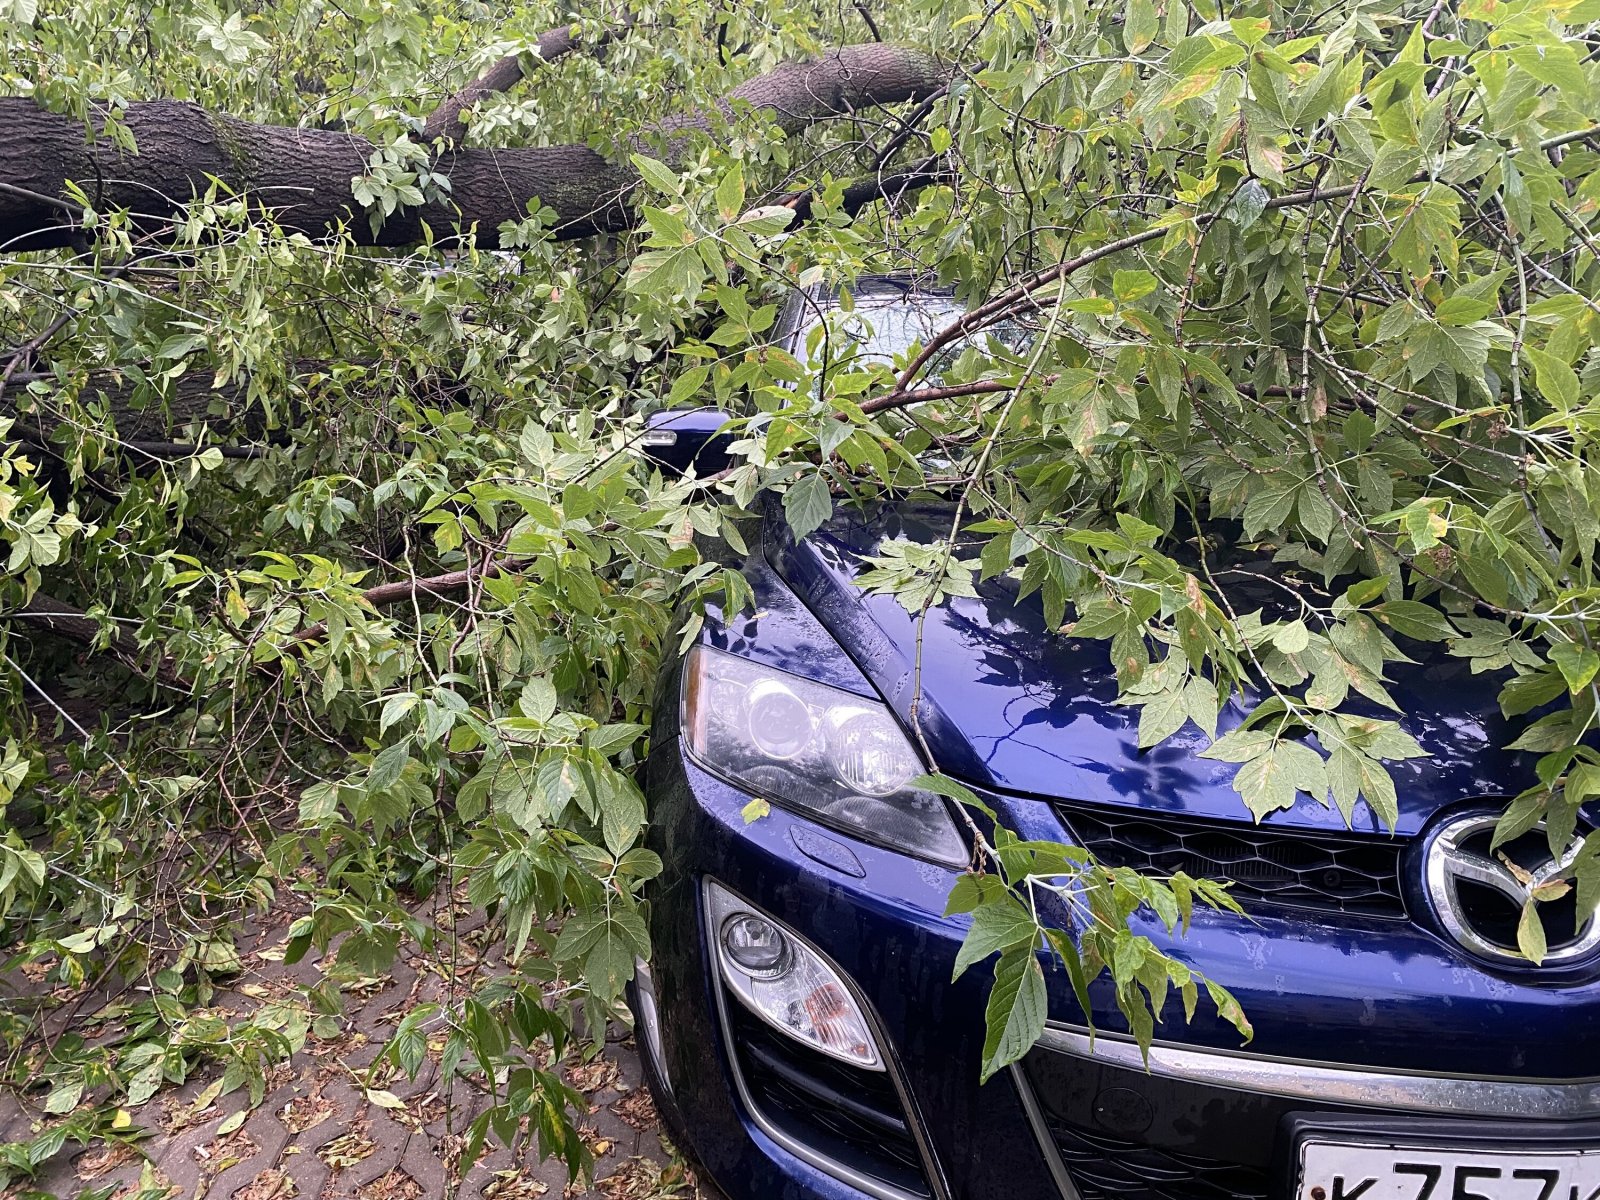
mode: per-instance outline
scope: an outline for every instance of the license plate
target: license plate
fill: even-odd
[[[1600,1150],[1510,1150],[1490,1152],[1429,1146],[1340,1143],[1310,1139],[1301,1144],[1296,1200],[1600,1200]]]

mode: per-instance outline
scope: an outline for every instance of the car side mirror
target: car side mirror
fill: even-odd
[[[703,478],[726,469],[733,463],[728,451],[734,440],[732,433],[723,431],[733,420],[727,413],[711,408],[661,410],[648,416],[640,444],[646,455],[667,474],[681,476],[693,469],[696,475]]]

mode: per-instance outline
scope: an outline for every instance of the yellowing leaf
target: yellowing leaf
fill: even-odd
[[[218,1137],[227,1136],[242,1127],[250,1112],[249,1108],[243,1108],[225,1118],[219,1124],[216,1131]]]

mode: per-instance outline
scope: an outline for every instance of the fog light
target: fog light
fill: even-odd
[[[719,971],[729,990],[749,1009],[772,1027],[820,1052],[860,1068],[883,1071],[884,1065],[869,1025],[853,993],[835,967],[792,932],[710,879],[704,882],[710,930],[714,930]]]
[[[724,924],[722,934],[723,946],[736,965],[756,978],[772,978],[788,970],[790,954],[788,942],[781,930],[764,918],[749,913],[733,916]]]

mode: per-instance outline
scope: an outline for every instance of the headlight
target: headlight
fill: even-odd
[[[968,861],[969,853],[942,798],[907,785],[924,767],[902,729],[885,705],[703,646],[692,649],[684,668],[682,724],[691,756],[702,766],[757,797],[797,810],[862,839],[956,867]]]
[[[868,1070],[881,1071],[885,1068],[869,1023],[847,983],[826,959],[786,928],[709,878],[704,883],[711,936],[716,944],[721,976],[735,996],[757,1016],[788,1036],[834,1058]]]

